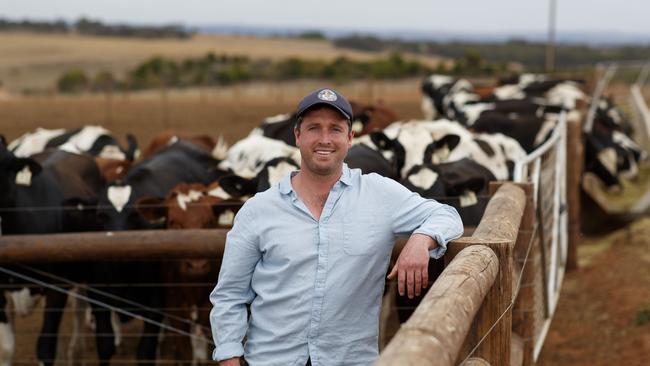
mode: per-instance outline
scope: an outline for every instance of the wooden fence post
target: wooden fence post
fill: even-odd
[[[513,296],[513,276],[514,270],[513,259],[514,247],[526,201],[524,190],[511,183],[499,183],[494,188],[498,187],[502,193],[500,201],[493,204],[489,204],[479,225],[471,237],[464,237],[454,242],[448,249],[449,257],[453,256],[465,247],[478,244],[486,245],[492,249],[499,259],[499,272],[497,279],[487,295],[473,322],[472,328],[467,337],[456,362],[461,362],[468,356],[481,357],[493,365],[509,365],[511,361],[512,317],[512,309],[509,309]],[[470,354],[477,345],[476,350]]]
[[[520,274],[522,278],[513,311],[513,336],[517,335],[521,340],[521,364],[525,366],[534,364],[533,359],[534,355],[535,315],[535,290],[534,285],[535,275],[539,269],[539,253],[536,249],[539,244],[539,237],[536,230],[536,213],[534,205],[534,192],[532,184],[519,184],[526,191],[526,205],[515,247],[515,272]]]
[[[582,126],[579,119],[567,121],[567,186],[568,222],[568,249],[566,266],[566,270],[572,270],[577,269],[577,247],[581,237],[580,226],[580,217],[581,209],[580,201],[581,183],[584,161],[584,148],[582,140]]]

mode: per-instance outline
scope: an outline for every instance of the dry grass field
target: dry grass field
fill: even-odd
[[[159,55],[179,60],[186,58],[203,56],[209,52],[231,55],[246,55],[252,59],[267,58],[275,60],[291,57],[310,59],[331,60],[342,55],[357,60],[366,60],[387,56],[383,54],[336,49],[330,41],[219,35],[197,35],[187,40],[173,39],[134,39],[111,37],[94,37],[78,35],[21,33],[17,32],[0,32],[0,80],[6,89],[13,92],[19,92],[28,88],[48,89],[53,87],[56,80],[65,70],[77,67],[83,69],[92,75],[103,70],[107,70],[118,76],[152,56]],[[405,55],[434,67],[439,62],[438,58]]]

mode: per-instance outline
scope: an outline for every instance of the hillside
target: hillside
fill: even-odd
[[[41,34],[17,32],[0,32],[0,81],[4,88],[12,92],[18,92],[30,89],[46,89],[52,87],[63,71],[73,68],[81,68],[92,74],[105,70],[110,71],[115,75],[119,75],[155,54],[180,60],[185,58],[202,56],[210,52],[229,55],[244,55],[254,59],[265,58],[275,60],[291,57],[298,57],[306,59],[319,59],[328,61],[340,56],[344,56],[354,60],[368,60],[386,56],[386,53],[378,53],[338,49],[329,41],[295,39],[291,38],[266,38],[249,36],[215,35],[199,34],[187,40],[171,39],[138,39],[57,34]],[[441,60],[436,57],[408,56],[433,67]]]

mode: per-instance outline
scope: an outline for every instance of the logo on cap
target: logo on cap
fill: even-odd
[[[321,100],[332,102],[337,100],[338,98],[337,96],[332,90],[328,89],[324,89],[318,93],[318,98]]]

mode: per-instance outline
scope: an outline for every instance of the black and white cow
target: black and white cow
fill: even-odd
[[[277,184],[281,181],[283,177],[292,172],[300,169],[299,162],[295,162],[291,157],[276,157],[265,163],[262,168],[253,176],[242,176],[235,173],[226,175],[218,180],[219,186],[225,193],[220,196],[226,199],[235,199],[244,201],[251,197],[257,193],[267,190],[273,185]]]
[[[477,102],[482,98],[473,92],[473,87],[466,79],[456,79],[447,75],[432,75],[423,81],[421,88],[423,96],[421,107],[426,120],[433,120],[437,118],[447,118],[454,119],[462,107],[469,103]]]
[[[345,159],[345,161],[349,168],[354,169],[356,168],[361,170],[363,174],[375,173],[395,180],[399,180],[399,170],[397,162],[393,159],[389,160],[384,156],[379,148],[374,148],[366,144],[354,144],[349,150]]]
[[[172,188],[180,183],[197,183],[208,184],[228,173],[218,168],[219,161],[213,158],[209,152],[187,141],[180,140],[165,149],[135,165],[122,180],[111,183],[100,194],[97,213],[98,223],[102,230],[109,231],[148,229],[161,229],[165,227],[165,222],[150,222],[137,211],[139,200],[148,197],[165,197]],[[144,305],[134,312],[155,322],[145,322],[137,353],[138,360],[145,362],[155,360],[158,340],[159,323],[163,318],[161,314],[150,310],[163,307],[164,293],[162,287],[144,288],[125,287],[110,288],[110,294]],[[127,284],[135,282],[154,283],[160,282],[161,264],[156,261],[144,262],[99,263],[93,266],[93,277],[100,283],[108,283]],[[108,364],[115,351],[114,338],[110,311],[93,305],[96,326],[98,354],[102,365]],[[91,293],[90,298],[107,303],[119,308],[125,306],[113,298],[106,297],[100,294]]]
[[[493,94],[494,99],[501,100],[526,99],[529,98],[540,98],[544,100],[544,104],[562,107],[567,110],[571,110],[575,109],[586,100],[586,95],[582,89],[584,82],[580,80],[558,79],[548,79],[545,75],[525,74],[511,80],[512,83],[502,85],[494,89]]]
[[[493,111],[485,111],[475,120],[471,126],[472,131],[487,133],[501,133],[514,139],[521,145],[526,152],[531,152],[550,137],[554,128],[558,122],[558,118],[556,114],[545,114],[540,117],[536,115],[519,114],[513,113],[509,114],[505,114]]]
[[[0,213],[2,234],[41,234],[88,231],[97,229],[94,218],[98,192],[104,187],[105,183],[98,167],[92,157],[55,149],[46,150],[29,158],[18,157],[7,149],[4,138],[0,138]],[[53,365],[56,358],[58,329],[68,296],[44,287],[46,311],[37,345],[37,358],[42,365]],[[87,264],[76,263],[61,265],[37,265],[39,270],[82,283],[87,280],[88,271]],[[6,316],[4,303],[6,299],[3,292],[0,296],[0,341],[2,349],[0,363],[9,365],[13,347],[13,335]],[[0,277],[0,287],[9,284],[27,284],[24,279],[10,276],[3,273]],[[53,279],[29,272],[29,275],[51,284]],[[17,272],[25,272],[21,267],[3,266]],[[21,291],[23,301],[29,292]]]
[[[255,177],[264,167],[268,162],[276,158],[288,158],[297,164],[301,162],[300,151],[297,147],[289,145],[281,141],[258,135],[249,135],[249,136],[237,142],[231,146],[226,155],[226,159],[221,165],[222,168],[231,170],[236,174],[243,177],[250,178]]]
[[[445,120],[435,121],[411,121],[404,123],[392,125],[384,130],[384,137],[379,133],[373,134],[374,140],[388,140],[385,144],[393,147],[400,170],[400,176],[404,178],[412,167],[426,163],[436,164],[470,158],[490,170],[497,179],[502,180],[508,179],[512,173],[509,167],[515,164],[507,161],[520,159],[524,154],[522,150],[512,151],[517,145],[517,141],[512,141],[505,136],[498,137],[499,141],[494,140],[482,134],[476,135],[466,129],[458,123]]]
[[[127,134],[128,149],[123,149],[110,131],[100,126],[85,126],[85,127],[73,129],[45,129],[41,128],[23,135],[9,144],[8,149],[12,151],[17,157],[28,157],[43,151],[48,148],[64,146],[68,150],[76,151],[80,153],[87,153],[93,156],[117,160],[125,160],[132,161],[138,158],[139,152],[136,139],[133,135]]]
[[[475,161],[466,158],[457,161],[438,164],[427,163],[413,167],[401,182],[404,186],[426,198],[433,198],[441,202],[451,205],[457,209],[466,226],[477,226],[482,216],[488,200],[478,198],[488,194],[489,182],[497,179],[490,171]]]

